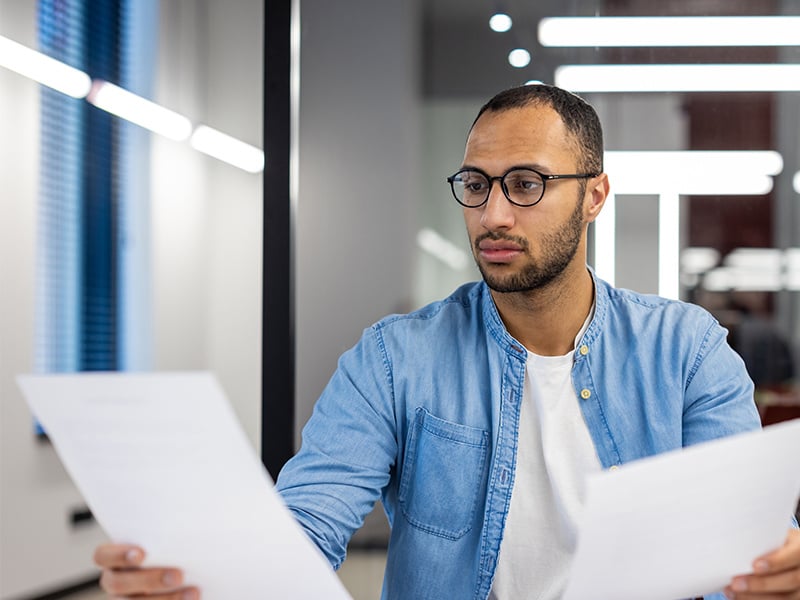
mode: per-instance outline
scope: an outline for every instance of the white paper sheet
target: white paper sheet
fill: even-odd
[[[35,416],[42,423],[60,457],[100,525],[114,541],[140,544],[148,553],[146,564],[178,566],[184,569],[187,582],[200,586],[205,600],[228,600],[232,598],[343,599],[350,598],[324,557],[302,531],[273,488],[273,484],[243,432],[214,376],[202,373],[167,374],[87,374],[19,377],[19,383]]]
[[[593,476],[588,483],[587,499],[569,586],[562,600],[585,600],[601,598],[620,600],[671,600],[694,597],[719,591],[736,575],[752,572],[752,562],[756,557],[781,545],[785,539],[800,490],[800,420],[768,427],[764,431],[739,435],[642,460]]]

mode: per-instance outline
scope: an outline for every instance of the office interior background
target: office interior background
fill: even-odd
[[[482,103],[500,89],[532,81],[554,82],[582,94],[598,109],[606,131],[607,167],[615,197],[590,233],[590,261],[599,275],[621,286],[695,301],[711,310],[731,331],[731,343],[742,353],[757,385],[757,400],[766,422],[796,410],[800,344],[800,26],[783,43],[776,33],[750,47],[744,42],[768,24],[749,25],[727,42],[711,36],[728,25],[704,25],[705,36],[657,46],[656,35],[624,48],[621,38],[640,29],[627,24],[606,47],[601,40],[545,38],[545,17],[678,16],[800,16],[800,4],[790,0],[568,0],[540,2],[472,0],[343,1],[304,0],[299,4],[298,85],[294,146],[293,257],[262,255],[264,205],[272,201],[258,165],[248,171],[198,151],[188,139],[173,140],[107,114],[85,99],[70,99],[8,69],[0,67],[0,288],[0,598],[35,598],[93,579],[92,551],[105,537],[94,521],[81,519],[86,506],[51,448],[38,434],[14,378],[19,373],[113,367],[130,370],[209,370],[217,375],[255,448],[260,447],[262,398],[280,403],[261,388],[262,335],[261,298],[271,290],[261,260],[293,262],[295,347],[283,348],[295,356],[295,439],[341,354],[358,339],[362,329],[387,313],[411,310],[476,277],[459,211],[444,180],[460,166],[467,129]],[[138,0],[116,3],[130,27],[120,46],[126,68],[105,73],[97,62],[88,75],[125,87],[189,119],[194,133],[204,124],[257,148],[263,148],[264,1]],[[45,9],[91,11],[99,5],[90,1],[0,0],[0,36],[38,50],[55,40]],[[66,212],[60,200],[77,194],[68,174],[97,168],[110,191],[97,202],[112,230]],[[113,344],[97,352],[80,346],[93,338],[84,295],[99,294],[85,280],[94,268],[111,304],[91,314],[112,315]],[[378,509],[353,541],[353,548],[381,550],[387,527]],[[687,86],[666,65],[713,69]],[[589,79],[595,65],[633,66],[643,70]],[[372,576],[348,573],[355,598],[378,597],[358,580]],[[493,31],[489,18],[500,11],[511,18],[510,30]],[[107,148],[86,137],[85,127],[105,127]],[[70,148],[71,135],[83,138],[80,165]],[[82,246],[108,263],[80,260]],[[611,22],[592,25],[594,33],[611,32]]]

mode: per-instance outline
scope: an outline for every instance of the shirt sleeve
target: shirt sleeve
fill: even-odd
[[[365,331],[359,343],[340,358],[338,367],[317,403],[311,417],[303,430],[301,450],[283,468],[276,482],[277,489],[302,527],[324,554],[334,568],[338,568],[344,559],[349,538],[360,526],[389,482],[397,451],[395,419],[390,366],[379,340],[377,327]]]
[[[683,442],[684,446],[760,428],[760,420],[754,399],[754,387],[742,359],[727,343],[727,331],[708,314],[709,322],[695,355],[686,386],[683,417]]]

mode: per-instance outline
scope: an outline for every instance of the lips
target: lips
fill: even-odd
[[[483,239],[478,244],[478,249],[482,258],[491,263],[508,263],[518,256],[523,253],[523,249],[519,244],[506,240],[499,240]]]

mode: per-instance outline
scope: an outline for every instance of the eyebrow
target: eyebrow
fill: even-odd
[[[527,164],[517,164],[508,168],[503,172],[508,172],[517,169],[528,169],[537,171],[543,174],[550,174],[551,170],[543,165],[536,163],[529,163]],[[460,170],[467,169],[476,170],[488,174],[485,170],[477,166],[469,164],[463,164]]]

